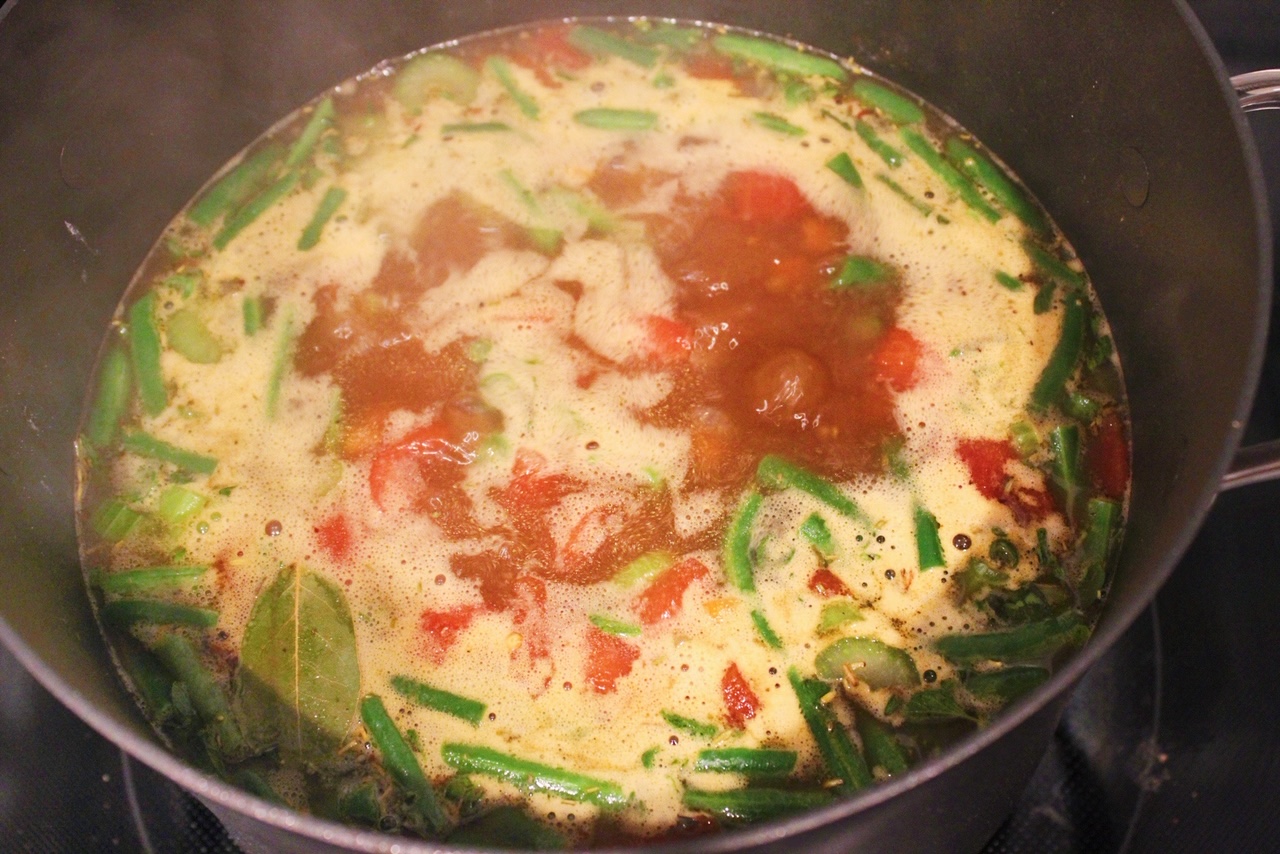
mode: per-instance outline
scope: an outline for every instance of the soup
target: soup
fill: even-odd
[[[1120,535],[1129,483],[1124,391],[1105,320],[1082,268],[1043,210],[975,139],[914,96],[846,61],[749,33],[644,19],[543,24],[487,35],[385,64],[310,103],[228,165],[169,226],[128,290],[106,339],[79,444],[81,548],[92,597],[124,677],[161,735],[194,762],[266,798],[326,817],[447,841],[531,847],[584,846],[703,833],[824,805],[924,761],[1045,681],[1057,659],[1086,642]]]

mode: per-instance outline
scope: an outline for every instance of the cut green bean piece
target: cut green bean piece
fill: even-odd
[[[1101,409],[1101,402],[1093,396],[1081,391],[1073,391],[1063,396],[1061,403],[1063,411],[1068,415],[1084,423],[1090,423],[1096,418]]]
[[[243,327],[246,336],[253,336],[261,329],[264,321],[264,305],[261,297],[246,297],[242,304]]]
[[[497,56],[491,56],[486,62],[486,67],[496,77],[523,114],[530,119],[535,119],[539,116],[540,110],[535,100],[520,88],[508,63],[504,58]],[[510,129],[498,122],[493,122],[487,124],[502,125],[502,129]]]
[[[825,163],[826,167],[840,177],[847,183],[856,188],[863,188],[863,182],[861,176],[849,155],[845,152],[840,152]]]
[[[134,377],[144,413],[153,417],[160,414],[168,405],[168,394],[160,364],[161,340],[154,314],[155,292],[148,292],[136,301],[129,309],[127,334]]]
[[[124,539],[143,516],[117,499],[108,499],[99,506],[92,517],[91,526],[102,538],[112,542],[118,542]]]
[[[213,364],[218,362],[223,354],[222,345],[212,333],[199,313],[193,306],[188,305],[175,311],[168,319],[166,326],[167,340],[170,348],[194,364]]]
[[[273,364],[266,391],[265,409],[268,419],[274,419],[277,415],[284,376],[292,360],[292,355],[296,332],[291,314],[286,314],[282,322],[273,360]]]
[[[173,677],[185,687],[192,705],[200,719],[211,730],[216,747],[225,753],[233,756],[244,747],[244,739],[229,704],[225,691],[210,671],[203,665],[195,648],[189,640],[177,633],[167,633],[152,646],[153,651]]]
[[[876,284],[890,278],[891,270],[885,265],[869,257],[856,255],[849,255],[844,261],[830,283],[829,287],[834,290],[845,290],[856,286]]]
[[[1090,634],[1089,628],[1080,612],[1068,611],[1057,616],[1025,624],[1012,629],[985,633],[955,634],[942,636],[933,642],[936,651],[955,664],[967,665],[988,661],[1011,662],[1035,662],[1048,658],[1062,649],[1082,645]]]
[[[284,154],[283,146],[269,145],[251,155],[214,184],[188,211],[188,217],[202,227],[209,227],[220,217],[238,208],[250,199],[273,175]]]
[[[879,110],[896,123],[901,124],[911,124],[923,122],[924,114],[920,106],[907,97],[868,79],[863,78],[853,82],[852,95],[865,104]]]
[[[659,54],[656,49],[628,41],[612,33],[589,26],[577,26],[569,32],[567,40],[575,47],[597,56],[616,56],[645,68],[651,68],[656,64]]]
[[[815,667],[820,677],[830,680],[843,679],[847,674],[875,690],[887,688],[908,687],[920,684],[920,677],[913,658],[906,651],[869,637],[845,637],[834,642],[820,652],[815,659]]]
[[[824,519],[818,513],[813,513],[800,525],[800,533],[818,552],[823,557],[829,559],[834,557],[836,549],[831,533]]]
[[[1063,503],[1068,520],[1074,520],[1076,506],[1084,488],[1083,477],[1080,466],[1080,451],[1079,428],[1074,424],[1059,424],[1050,431],[1048,442],[1052,459],[1051,476],[1053,482],[1062,493]]]
[[[919,568],[922,572],[933,568],[946,566],[946,561],[943,555],[938,523],[933,514],[917,502],[913,509],[916,547]]]
[[[754,574],[754,563],[751,550],[754,523],[762,504],[762,497],[758,492],[752,491],[748,495],[733,516],[726,531],[723,550],[723,558],[727,578],[733,586],[742,591],[755,591]]]
[[[297,247],[300,251],[306,251],[314,247],[319,241],[324,227],[334,215],[347,196],[347,191],[343,188],[335,186],[328,189],[318,205],[312,218],[301,234]]]
[[[161,494],[157,502],[156,515],[167,523],[173,526],[179,525],[187,521],[201,510],[207,502],[207,497],[181,485],[172,485]]]
[[[828,684],[820,680],[802,678],[794,666],[788,669],[788,678],[796,695],[807,726],[816,743],[830,778],[830,789],[839,794],[850,794],[870,784],[873,780],[864,758],[850,738],[849,733],[823,701],[832,690]]]
[[[466,721],[474,725],[479,725],[488,706],[482,702],[430,686],[424,683],[399,674],[391,678],[391,686],[400,694],[418,705],[448,714]]]
[[[826,635],[852,622],[862,620],[863,616],[857,606],[851,602],[840,601],[825,604],[822,609],[818,625],[816,630],[818,635]]]
[[[750,616],[759,636],[769,648],[780,650],[783,649],[783,643],[779,637],[770,625],[764,613],[757,609],[751,612]]]
[[[645,751],[641,756],[641,764],[643,768],[650,769],[654,767],[656,758],[661,751],[661,747],[652,747]]]
[[[121,345],[113,345],[105,354],[99,371],[97,389],[86,427],[86,435],[90,443],[98,448],[108,445],[116,435],[122,418],[129,404],[129,396],[132,388],[129,359]]]
[[[1037,267],[1051,278],[1061,283],[1069,289],[1078,290],[1083,287],[1085,280],[1084,274],[1074,269],[1055,255],[1049,252],[1033,240],[1025,240],[1023,244],[1024,249]]]
[[[859,734],[868,763],[873,768],[881,768],[886,774],[893,775],[905,772],[909,766],[906,753],[890,728],[873,715],[861,709],[856,712],[855,724]]]
[[[1012,180],[986,156],[970,143],[957,136],[952,136],[945,143],[946,156],[954,165],[976,183],[988,190],[997,201],[1035,232],[1043,234],[1048,231],[1048,224],[1040,210]]]
[[[443,835],[449,825],[449,821],[430,782],[425,776],[417,759],[389,715],[381,698],[375,694],[368,694],[360,701],[360,715],[374,745],[381,755],[384,766],[398,787],[411,798],[413,807],[435,835]]]
[[[126,450],[141,456],[169,463],[194,474],[211,475],[218,465],[216,458],[177,447],[140,431],[129,431],[122,437],[121,446]]]
[[[445,124],[441,126],[441,132],[443,136],[462,133],[464,134],[477,133],[507,132],[512,130],[511,126],[499,121],[489,122],[468,122]]]
[[[1001,214],[987,202],[972,182],[946,160],[930,141],[914,128],[903,128],[900,132],[908,147],[918,156],[981,217],[993,223],[1001,219]]]
[[[813,790],[775,789],[758,787],[723,791],[709,791],[694,789],[686,789],[682,796],[682,805],[688,809],[711,814],[724,821],[735,823],[753,823],[813,809],[831,803],[834,797],[827,791]]]
[[[1044,411],[1063,394],[1066,384],[1074,372],[1082,351],[1087,320],[1087,312],[1080,296],[1072,295],[1066,299],[1065,303],[1060,337],[1031,393],[1030,406],[1034,411]]]
[[[796,751],[777,749],[745,748],[712,748],[699,751],[694,768],[697,772],[734,773],[750,776],[784,776],[790,773],[796,765],[797,755]]]
[[[287,154],[283,165],[286,170],[296,168],[310,157],[322,134],[332,126],[336,115],[331,97],[325,97],[314,109],[307,123]]]
[[[624,637],[639,637],[642,632],[641,626],[604,615],[600,614],[593,614],[589,616],[590,622],[602,631],[608,634]]]
[[[208,571],[208,566],[190,565],[188,566],[155,566],[110,573],[95,572],[92,579],[95,586],[107,594],[131,594],[151,591],[184,585],[201,577]]]
[[[1120,522],[1120,505],[1112,500],[1094,498],[1089,500],[1086,509],[1086,531],[1082,546],[1084,570],[1077,587],[1077,594],[1081,603],[1086,607],[1099,599],[1105,583],[1113,541]]]
[[[593,108],[576,112],[573,117],[579,124],[596,129],[628,131],[644,131],[656,128],[658,121],[658,115],[652,111],[611,108]]]
[[[615,574],[612,579],[616,583],[624,587],[630,587],[653,578],[674,564],[674,558],[670,553],[663,551],[653,551],[637,557]]]
[[[928,217],[933,213],[933,207],[911,195],[906,189],[887,175],[878,172],[876,179],[880,181],[896,195],[914,208],[923,216]]]
[[[898,168],[904,161],[904,157],[901,152],[883,140],[875,129],[866,121],[860,119],[855,122],[854,129],[857,134],[868,146],[877,155],[891,168]]]
[[[672,727],[700,738],[711,738],[719,732],[719,728],[715,724],[706,723],[668,711],[663,710],[661,714],[664,720]]]
[[[460,772],[486,775],[506,782],[527,793],[540,793],[554,795],[575,801],[589,803],[607,809],[624,807],[630,800],[618,784],[567,770],[511,756],[486,747],[459,743],[445,743],[442,747],[442,755],[446,763]]]
[[[117,626],[127,626],[138,624],[189,626],[200,628],[210,628],[216,625],[218,620],[218,611],[160,600],[142,599],[120,599],[103,604],[102,613],[104,621]]]
[[[461,826],[447,838],[450,844],[492,848],[515,849],[540,851],[547,850],[560,850],[568,847],[568,842],[560,833],[529,816],[517,806],[503,805],[491,810],[473,821]]]
[[[299,182],[300,172],[290,171],[280,177],[224,220],[222,227],[214,237],[212,243],[215,249],[222,250],[241,232],[278,201],[291,192]]]
[[[807,134],[806,129],[791,123],[784,118],[772,113],[759,111],[752,114],[752,119],[760,126],[773,131],[787,135],[796,136],[802,136]]]
[[[677,51],[687,51],[704,40],[706,34],[702,29],[690,27],[682,27],[660,21],[649,29],[638,33],[637,37],[647,43],[665,45]]]
[[[971,674],[964,679],[963,684],[966,690],[979,700],[996,702],[1005,705],[1028,693],[1046,681],[1050,675],[1050,670],[1041,667],[1021,665],[1015,665],[995,670]]]
[[[845,67],[831,58],[805,52],[784,44],[730,33],[717,36],[711,41],[716,50],[731,57],[757,62],[775,70],[803,76],[818,75],[840,80],[846,79],[849,73]]]
[[[765,455],[757,466],[756,479],[761,489],[773,491],[789,488],[795,488],[807,493],[846,517],[860,521],[864,520],[862,512],[853,500],[849,498],[833,483],[777,455]]]
[[[1002,271],[996,271],[993,276],[1001,286],[1011,291],[1018,291],[1022,290],[1024,283],[1019,279],[1009,274]]]

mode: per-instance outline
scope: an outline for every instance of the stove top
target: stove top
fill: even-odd
[[[1280,826],[1280,671],[1274,659],[1280,642],[1280,484],[1264,484],[1222,495],[1183,561],[1151,607],[1091,671],[1072,696],[1054,740],[1014,812],[984,850],[989,853],[1275,851]],[[0,849],[19,852],[123,851],[239,853],[212,815],[191,797],[93,732],[45,691],[0,646]],[[1280,66],[1280,3],[1198,0],[1189,4],[1204,23],[1232,73]],[[1280,342],[1272,339],[1246,441],[1280,437]],[[1272,214],[1280,221],[1280,110],[1249,117],[1266,170]]]

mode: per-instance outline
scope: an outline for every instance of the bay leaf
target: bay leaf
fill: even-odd
[[[251,736],[258,742],[273,741],[283,754],[317,759],[333,752],[345,737],[354,719],[361,690],[353,619],[342,588],[306,567],[288,566],[260,593],[254,605],[243,638],[238,674],[242,712]]]

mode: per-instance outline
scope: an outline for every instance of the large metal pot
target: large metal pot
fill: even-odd
[[[73,529],[73,438],[99,338],[126,283],[157,233],[210,173],[275,119],[324,88],[388,56],[495,25],[573,14],[644,14],[703,18],[786,34],[859,60],[923,95],[978,135],[1015,169],[1055,216],[1091,271],[1112,324],[1131,392],[1134,450],[1133,511],[1111,599],[1091,644],[1028,701],[940,758],[848,801],[785,821],[698,843],[697,850],[965,850],[979,847],[1007,813],[1047,744],[1068,689],[1146,606],[1195,534],[1229,469],[1258,376],[1270,299],[1270,234],[1255,154],[1231,87],[1204,34],[1181,2],[1127,4],[1034,2],[977,5],[963,0],[855,0],[776,3],[735,0],[579,0],[456,4],[271,0],[197,4],[10,1],[0,15],[0,212],[0,602],[0,637],[45,686],[98,731],[207,801],[248,849],[418,851],[414,843],[342,827],[274,808],[195,770],[165,751],[116,680],[84,595]]]

